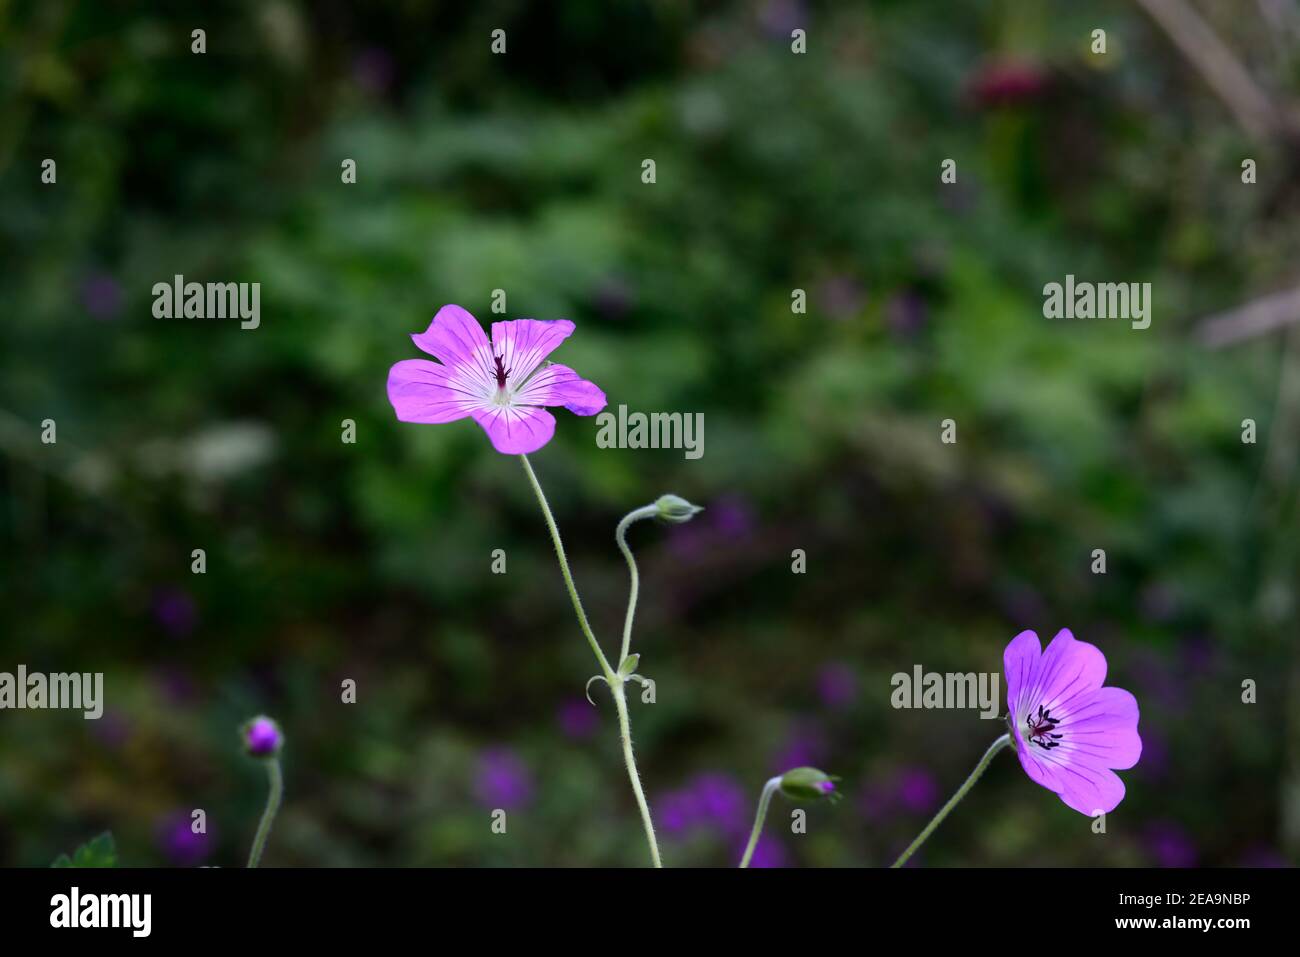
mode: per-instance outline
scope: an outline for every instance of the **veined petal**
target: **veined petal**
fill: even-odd
[[[487,433],[495,449],[504,454],[526,454],[534,452],[548,443],[553,436],[555,428],[555,418],[544,409],[530,406],[492,405],[471,411],[473,418]]]
[[[482,328],[474,317],[460,306],[449,304],[439,310],[424,333],[412,334],[412,339],[420,349],[434,356],[451,369],[471,374],[485,382],[494,382],[493,371],[492,346]]]
[[[412,359],[397,362],[390,370],[387,385],[387,394],[399,420],[412,423],[439,424],[464,418],[486,403],[481,390],[476,393],[471,382],[466,382],[446,366],[426,360]]]
[[[1058,762],[1046,760],[1042,752],[1031,745],[1022,746],[1017,744],[1017,755],[1023,768],[1029,777],[1036,783],[1058,794],[1064,785],[1060,782],[1059,766]]]
[[[491,345],[497,355],[503,356],[503,366],[509,373],[510,382],[524,382],[548,355],[575,330],[574,323],[568,320],[545,321],[528,319],[493,322],[491,327],[492,339]]]
[[[1035,632],[1027,630],[1020,633],[1012,640],[1004,651],[1004,672],[1007,684],[1007,700],[1010,712],[1014,717],[1020,708],[1021,696],[1027,688],[1031,687],[1037,674],[1039,661],[1042,654],[1041,644]]]
[[[1109,813],[1121,802],[1125,794],[1124,784],[1113,771],[1103,766],[1072,761],[1063,753],[1064,749],[1047,751],[1025,749],[1019,752],[1022,766],[1032,780],[1057,794],[1066,805],[1083,814],[1091,816],[1097,813]]]
[[[586,416],[594,415],[607,405],[606,394],[593,383],[578,376],[576,372],[567,366],[553,363],[541,369],[514,395],[514,402],[529,406],[563,406],[575,414]]]
[[[1135,697],[1128,691],[1114,687],[1105,687],[1063,711],[1059,728],[1064,734],[1062,751],[1074,760],[1115,769],[1132,768],[1141,756],[1142,744],[1138,733],[1139,709]]]
[[[1030,779],[1056,793],[1067,806],[1088,816],[1112,811],[1125,796],[1125,786],[1113,770],[1131,768],[1141,756],[1142,744],[1137,729],[1139,710],[1135,697],[1121,688],[1103,687],[1107,670],[1106,657],[1094,645],[1076,640],[1068,630],[1061,630],[1044,651],[1033,632],[1023,632],[1010,643],[1003,654],[1011,718],[1019,761]]]
[[[1121,779],[1111,769],[1076,764],[1068,766],[1063,776],[1065,787],[1057,793],[1066,805],[1083,814],[1089,816],[1113,811],[1124,798],[1127,790]]]
[[[1068,629],[1062,629],[1044,651],[1040,663],[1040,670],[1032,696],[1034,700],[1055,712],[1069,710],[1078,700],[1099,690],[1105,682],[1107,664],[1104,654],[1093,644],[1076,640]]]

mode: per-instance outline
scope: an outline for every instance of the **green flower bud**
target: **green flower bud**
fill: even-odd
[[[834,778],[815,768],[809,767],[799,767],[786,772],[780,779],[780,789],[787,797],[797,800],[815,800],[825,798],[835,802],[841,797],[834,783],[839,778]]]
[[[684,523],[690,521],[697,513],[704,511],[702,507],[696,506],[676,495],[670,494],[664,494],[654,503],[657,510],[656,517],[665,522],[674,523]]]

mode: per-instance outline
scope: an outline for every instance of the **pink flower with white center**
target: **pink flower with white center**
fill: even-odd
[[[1112,769],[1133,768],[1141,755],[1142,743],[1137,730],[1140,709],[1132,693],[1117,687],[1103,687],[1108,663],[1099,648],[1075,639],[1069,630],[1061,630],[1044,651],[1035,632],[1025,631],[1016,636],[1003,652],[1010,723],[1019,760],[1030,779],[1056,793],[1067,806],[1088,816],[1112,811],[1125,796],[1125,786]]]
[[[495,449],[504,454],[528,454],[541,448],[554,436],[555,420],[544,406],[563,406],[578,415],[591,416],[606,406],[605,392],[564,365],[542,361],[574,331],[575,325],[569,320],[543,321],[528,319],[493,322],[490,341],[475,318],[456,304],[442,307],[423,334],[411,334],[416,346],[440,361],[412,359],[397,362],[390,370],[386,391],[399,421],[439,425],[471,416],[487,433]]]

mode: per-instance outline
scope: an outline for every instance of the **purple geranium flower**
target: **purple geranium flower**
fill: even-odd
[[[901,770],[895,785],[898,801],[907,810],[913,812],[923,812],[933,807],[938,803],[939,793],[938,785],[933,775],[925,769],[917,767],[908,767]]]
[[[486,431],[496,450],[504,454],[527,454],[542,448],[554,435],[555,419],[543,406],[563,406],[578,415],[591,416],[606,406],[604,392],[566,366],[542,361],[573,332],[575,325],[569,320],[543,321],[528,319],[492,323],[490,342],[475,318],[460,306],[447,305],[440,309],[425,332],[411,335],[415,344],[440,362],[417,359],[399,361],[391,368],[387,385],[388,397],[400,421],[438,425],[471,416]]]
[[[176,811],[159,822],[155,832],[157,844],[166,858],[173,866],[192,867],[199,864],[209,856],[212,846],[212,836],[205,821],[205,829],[198,832],[194,830],[192,813],[184,811]]]
[[[810,722],[796,722],[791,728],[780,752],[776,754],[771,762],[771,766],[775,772],[780,773],[789,768],[821,764],[828,749],[825,735],[819,726]]]
[[[788,856],[783,845],[773,838],[762,836],[758,842],[750,862],[750,868],[782,868],[787,866]]]
[[[1125,786],[1112,769],[1129,769],[1137,763],[1143,746],[1137,731],[1139,709],[1133,694],[1120,688],[1103,687],[1108,663],[1097,647],[1075,639],[1069,630],[1062,629],[1044,651],[1035,632],[1025,630],[1014,638],[1004,652],[1010,722],[1019,759],[1030,779],[1056,793],[1066,805],[1088,816],[1112,811],[1124,797]]]
[[[580,695],[564,701],[558,710],[558,719],[562,732],[568,737],[575,740],[589,737],[596,729],[598,724],[597,713]]]
[[[474,791],[479,802],[489,808],[517,808],[526,806],[531,803],[534,792],[533,777],[528,767],[518,755],[507,749],[493,749],[481,754],[475,770]]]
[[[693,791],[698,808],[705,819],[725,832],[734,831],[742,834],[746,825],[746,796],[741,786],[725,774],[705,773],[696,777],[693,783]]]
[[[832,662],[823,666],[817,674],[816,687],[818,695],[825,706],[834,709],[843,709],[852,704],[858,694],[858,684],[856,676],[852,669],[840,662]]]
[[[248,753],[256,758],[276,756],[283,744],[283,734],[275,721],[265,716],[258,716],[246,723],[242,730],[245,747]]]
[[[685,833],[698,826],[701,820],[701,810],[697,796],[689,790],[681,789],[663,794],[655,803],[658,810],[657,817],[660,827],[665,831],[671,833]]]

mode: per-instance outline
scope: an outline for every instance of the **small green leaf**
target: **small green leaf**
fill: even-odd
[[[620,676],[625,678],[634,673],[639,663],[639,654],[629,654],[620,665],[618,672]]]
[[[79,867],[90,868],[113,868],[117,866],[117,852],[114,839],[111,833],[106,831],[77,848],[70,859],[67,854],[60,855],[50,866],[56,868]]]

